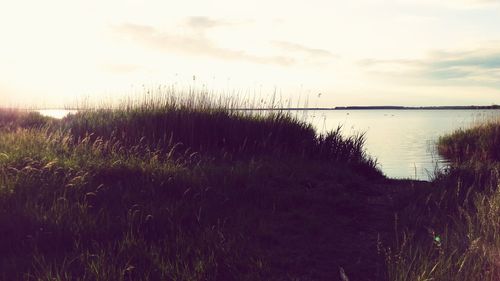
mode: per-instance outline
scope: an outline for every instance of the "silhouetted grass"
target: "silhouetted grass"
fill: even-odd
[[[239,179],[241,171],[226,168],[218,181],[222,184],[215,190],[209,191],[203,169],[188,170],[182,164],[169,161],[159,162],[153,153],[124,152],[119,146],[86,139],[75,145],[67,134],[33,130],[19,130],[14,133],[3,134],[0,138],[2,155],[0,175],[2,188],[1,199],[2,267],[3,280],[78,280],[189,280],[218,279],[225,275],[245,277],[245,270],[251,275],[260,273],[249,268],[258,266],[259,258],[238,248],[246,246],[236,234],[225,234],[228,223],[209,218],[210,210],[220,208],[223,203],[213,197],[229,188],[239,188],[231,183]]]
[[[312,278],[320,281],[338,276],[338,266],[342,265],[354,277],[373,276],[374,272],[358,271],[352,260],[357,257],[343,254],[350,251],[366,255],[359,241],[351,241],[353,224],[367,220],[369,212],[364,203],[365,186],[383,178],[363,149],[364,136],[343,137],[339,128],[324,136],[317,136],[311,126],[283,113],[256,115],[236,111],[208,102],[168,99],[152,99],[137,104],[132,102],[116,108],[87,109],[59,121],[41,117],[38,113],[2,112],[0,122],[0,265],[0,280],[274,280]]]
[[[367,155],[363,149],[364,135],[350,136],[342,136],[340,127],[318,137],[312,125],[294,117],[288,112],[279,111],[259,112],[231,110],[228,106],[236,107],[233,103],[219,105],[201,96],[194,96],[196,103],[184,98],[174,99],[170,96],[164,96],[151,101],[147,100],[142,103],[132,103],[106,109],[85,108],[78,113],[65,118],[62,127],[70,132],[76,141],[89,136],[92,140],[99,139],[116,141],[128,147],[140,144],[154,150],[171,151],[174,147],[178,151],[187,151],[220,155],[225,154],[230,157],[253,157],[257,155],[272,155],[276,157],[292,155],[301,155],[307,158],[317,158],[339,162],[347,162],[357,165],[368,172],[376,170],[376,161]]]
[[[390,280],[500,280],[500,202],[499,177],[500,165],[498,155],[498,124],[492,123],[465,130],[461,130],[440,139],[438,146],[441,153],[452,161],[451,167],[446,171],[438,175],[430,187],[415,191],[407,205],[402,207],[399,213],[399,224],[395,234],[397,241],[395,248],[387,251]]]

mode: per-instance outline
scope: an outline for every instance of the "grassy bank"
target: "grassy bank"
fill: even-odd
[[[469,129],[457,131],[440,139],[438,145],[439,152],[452,161],[450,169],[438,175],[429,188],[416,191],[407,204],[402,204],[399,213],[398,237],[397,246],[387,252],[390,280],[500,280],[500,215],[499,164],[500,124],[490,123]]]
[[[466,130],[459,130],[450,135],[441,138],[438,145],[439,152],[443,155],[457,163],[472,162],[500,162],[500,126],[498,122],[494,123],[488,123]]]
[[[377,168],[376,161],[365,154],[363,134],[345,138],[339,128],[319,136],[310,125],[279,111],[269,114],[230,110],[234,105],[223,105],[195,97],[191,99],[157,99],[110,108],[90,108],[60,120],[43,117],[34,112],[0,109],[0,280],[338,280],[341,267],[352,280],[500,280],[500,205],[498,148],[500,125],[493,123],[443,136],[438,143],[439,152],[451,161],[450,168],[437,174],[431,183],[386,179]]]
[[[373,214],[372,207],[386,199],[376,184],[385,184],[386,180],[377,169],[375,161],[367,156],[363,149],[363,136],[342,137],[339,129],[319,137],[309,125],[281,112],[266,116],[232,111],[205,103],[189,103],[166,99],[148,103],[142,103],[110,109],[90,109],[60,120],[45,118],[37,114],[17,111],[0,111],[0,264],[0,280],[336,280],[341,266],[353,280],[384,278],[384,263],[376,253],[376,241],[392,223]]]

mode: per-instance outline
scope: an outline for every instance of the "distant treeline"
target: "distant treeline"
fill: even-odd
[[[257,111],[262,110],[274,110],[278,111],[283,110],[470,110],[493,109],[500,109],[500,105],[480,106],[471,105],[467,106],[422,106],[418,107],[396,106],[351,106],[325,107],[317,107],[313,108],[307,107],[280,108],[235,108],[231,110],[253,110]]]
[[[482,109],[500,109],[500,105],[480,106],[471,105],[467,106],[426,106],[416,107],[394,106],[359,106],[337,107],[333,108],[336,110],[378,110],[382,109],[403,110],[462,110],[475,109],[473,110]]]
[[[348,106],[326,107],[268,107],[264,108],[242,107],[234,107],[226,108],[226,110],[231,111],[282,111],[305,110],[478,110],[485,109],[483,110],[494,109],[500,109],[500,105],[491,105],[485,106],[471,105],[466,106],[413,106],[415,107],[407,106]],[[38,108],[38,110],[74,110],[83,111],[88,110],[88,108],[70,107],[66,107],[62,108]],[[7,110],[9,108],[2,108],[0,105],[0,109]]]

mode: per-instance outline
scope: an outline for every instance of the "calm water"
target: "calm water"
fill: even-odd
[[[53,117],[51,118],[61,119],[68,115],[69,114],[74,114],[78,111],[77,110],[73,110],[55,109],[46,109],[42,110],[37,110],[41,115],[46,116]]]
[[[342,124],[344,134],[348,135],[362,132],[366,133],[366,147],[368,154],[376,158],[382,171],[388,176],[394,178],[407,178],[428,180],[435,170],[443,168],[448,163],[437,154],[435,144],[439,137],[460,128],[466,128],[478,123],[488,121],[495,118],[500,118],[500,110],[334,110],[330,111],[301,111],[297,112],[298,117],[312,123],[319,132],[325,132],[333,129]],[[77,111],[65,110],[40,110],[40,114],[57,118],[62,118],[68,114]]]
[[[380,167],[387,176],[394,178],[407,178],[428,180],[436,169],[441,169],[448,163],[437,154],[435,143],[439,137],[452,132],[460,128],[465,128],[500,117],[500,110],[337,110],[331,111],[298,112],[299,116],[304,113],[307,121],[312,123],[321,133],[335,128],[339,125],[343,126],[344,134],[353,134],[360,132],[366,132],[366,148],[368,153],[377,159]]]

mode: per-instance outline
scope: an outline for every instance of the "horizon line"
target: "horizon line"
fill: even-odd
[[[345,106],[323,107],[277,107],[255,108],[229,108],[226,110],[263,110],[267,111],[276,110],[385,110],[389,109],[396,110],[413,110],[432,109],[432,110],[447,109],[500,109],[500,105],[494,104],[490,105],[462,105],[418,106],[385,105],[380,105],[374,106],[370,105],[356,106]],[[62,107],[30,108],[10,107],[6,107],[0,106],[0,110],[86,110],[85,108],[71,107]]]

